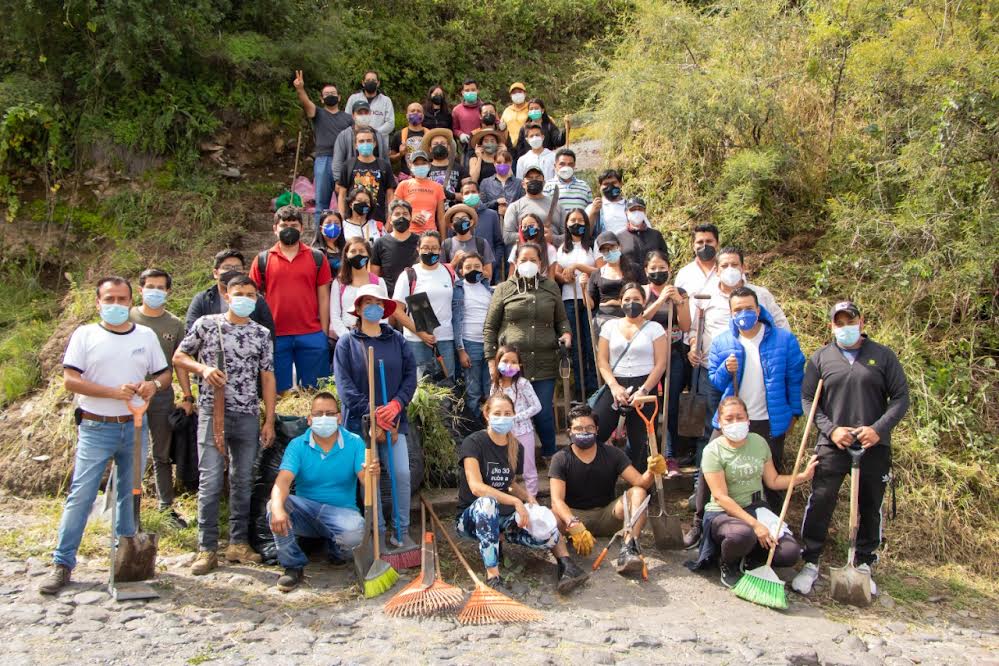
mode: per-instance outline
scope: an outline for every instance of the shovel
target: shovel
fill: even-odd
[[[560,358],[559,363],[559,374],[562,380],[564,409],[564,422],[567,430],[569,427],[570,395],[570,388],[569,381],[571,369],[571,364],[569,355],[569,351],[562,340],[559,340],[558,345]]]
[[[432,334],[441,325],[433,309],[428,296],[424,291],[406,297],[406,303],[416,331]],[[442,356],[436,344],[433,344],[433,352],[443,374],[443,378],[448,378],[447,368]]]
[[[667,514],[665,505],[663,483],[661,474],[654,474],[659,510],[658,514],[654,515],[649,511],[648,521],[651,525],[653,531],[655,546],[661,550],[682,550],[684,546],[681,525],[678,516]],[[655,420],[658,409],[658,401],[655,395],[636,397],[632,403],[635,407],[637,412],[646,425],[648,436],[650,451],[653,456],[659,453],[655,430]],[[644,403],[653,403],[653,413],[651,417],[647,417],[641,407]]]
[[[707,411],[707,397],[697,393],[700,374],[704,369],[700,362],[694,370],[693,379],[690,389],[680,396],[678,406],[678,434],[685,437],[699,438],[704,436],[705,422]],[[703,347],[704,319],[704,311],[702,307],[698,307],[698,318],[696,344],[696,351],[700,357]],[[710,300],[710,296],[706,294],[695,294],[694,298],[700,300]]]
[[[869,606],[872,602],[870,574],[858,570],[855,565],[856,538],[859,526],[859,495],[860,461],[865,451],[857,442],[846,449],[851,458],[850,525],[850,539],[847,564],[839,568],[830,568],[831,595],[837,602],[863,607]]]

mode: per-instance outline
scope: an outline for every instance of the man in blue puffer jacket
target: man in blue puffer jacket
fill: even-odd
[[[803,378],[805,359],[795,335],[776,326],[769,312],[759,305],[757,294],[751,288],[739,287],[730,294],[729,301],[731,317],[729,330],[713,339],[709,354],[709,377],[714,387],[723,392],[723,398],[737,394],[747,405],[750,421],[750,430],[763,436],[769,444],[775,468],[781,473],[785,434],[793,427],[795,418],[803,414],[800,391]],[[767,502],[776,513],[780,511],[782,500],[780,493],[765,488]],[[714,428],[719,429],[717,412],[713,418]],[[738,378],[733,386],[733,376]]]

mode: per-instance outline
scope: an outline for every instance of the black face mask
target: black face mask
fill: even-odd
[[[465,281],[472,284],[475,284],[479,282],[483,275],[482,271],[474,270],[465,273],[464,276]]]
[[[705,245],[700,248],[696,252],[697,257],[704,261],[711,261],[716,255],[716,250],[713,246],[709,245]]]
[[[444,101],[444,97],[441,95],[433,95],[430,99],[433,104],[438,105],[443,105]]]
[[[576,446],[581,449],[589,449],[595,445],[597,437],[595,433],[570,433],[570,441]]]
[[[223,285],[227,285],[230,280],[240,275],[242,275],[242,271],[233,269],[228,270],[220,274],[219,278],[219,282]]]
[[[630,302],[623,305],[622,308],[627,316],[631,318],[637,318],[643,313],[644,307],[642,303],[638,302]]]
[[[466,218],[462,218],[454,221],[454,229],[457,234],[463,234],[467,232],[471,229],[472,224],[470,219]]]
[[[535,180],[526,180],[525,187],[528,194],[535,195],[541,194],[544,187],[544,182],[540,180]]]
[[[359,215],[366,215],[370,212],[371,208],[369,204],[357,202],[352,205],[352,210]]]
[[[323,101],[324,105],[328,107],[332,107],[337,105],[339,101],[339,97],[336,95],[328,95],[323,97]]]
[[[571,234],[576,236],[583,237],[586,231],[586,224],[580,224],[568,227]]]
[[[423,264],[430,266],[436,265],[440,257],[439,253],[420,253],[420,259]]]
[[[448,155],[448,150],[445,146],[437,145],[432,148],[431,152],[433,159],[445,159]]]
[[[355,269],[362,269],[368,264],[369,258],[364,255],[354,255],[348,258],[348,262],[351,267]]]
[[[647,273],[648,278],[650,282],[658,286],[661,286],[667,282],[669,277],[669,273],[665,271],[656,271]]]
[[[616,185],[609,185],[602,188],[602,192],[607,199],[611,200],[615,200],[619,198],[621,194],[621,188]]]
[[[285,227],[280,230],[278,236],[281,243],[285,245],[294,245],[299,242],[301,234],[299,229],[291,227]]]
[[[533,239],[539,236],[540,230],[536,227],[528,227],[523,230],[523,236],[528,239]]]
[[[408,230],[410,226],[411,222],[409,218],[405,217],[400,217],[393,220],[392,221],[393,226],[398,233],[402,233]]]
[[[374,80],[368,80],[363,83],[363,88],[366,92],[370,93],[374,93],[378,88],[378,82]]]
[[[495,114],[487,113],[482,116],[482,123],[488,126],[492,126],[496,123],[496,118]]]

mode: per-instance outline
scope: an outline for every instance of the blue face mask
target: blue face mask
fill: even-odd
[[[330,259],[332,271],[337,272],[340,268],[342,263],[342,259],[340,255],[336,255]]]
[[[508,434],[512,429],[514,421],[514,416],[494,416],[489,418],[489,428],[494,432],[501,435]]]
[[[748,331],[754,327],[758,322],[759,318],[758,313],[754,310],[745,310],[737,313],[732,317],[732,319],[738,329],[742,331]]]
[[[615,263],[620,261],[622,254],[620,249],[616,249],[602,254],[604,258],[608,263]]]
[[[341,231],[341,224],[335,223],[327,223],[322,226],[322,232],[325,237],[332,239],[336,239],[340,235]]]
[[[428,176],[430,168],[429,165],[419,165],[417,166],[412,166],[411,169],[412,175],[418,178],[425,178]]]
[[[167,300],[167,292],[163,290],[151,288],[144,288],[142,291],[142,295],[143,303],[149,307],[155,309],[161,308]]]
[[[473,194],[466,195],[463,199],[464,204],[469,206],[473,208],[477,207],[481,202],[481,196],[477,193],[471,193]]]
[[[374,149],[375,147],[373,143],[362,143],[357,145],[357,150],[358,154],[362,156],[369,156],[373,155]]]
[[[316,416],[312,417],[311,429],[314,435],[324,439],[333,436],[336,432],[338,428],[337,416]]]
[[[231,299],[229,307],[233,312],[236,315],[240,317],[249,317],[256,307],[256,300],[245,296],[236,296]]]
[[[100,304],[100,318],[107,324],[113,326],[117,326],[127,322],[129,315],[129,307],[117,304]]]
[[[842,347],[851,347],[856,344],[860,337],[860,325],[847,325],[840,327],[833,327],[833,334],[838,344]]]
[[[362,315],[365,320],[372,323],[378,322],[384,317],[384,307],[378,303],[370,303],[362,308]]]

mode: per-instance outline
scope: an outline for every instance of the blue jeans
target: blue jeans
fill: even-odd
[[[478,541],[481,555],[486,569],[499,566],[499,541],[501,531],[507,542],[517,544],[534,549],[551,549],[559,542],[559,532],[557,528],[546,541],[537,540],[526,530],[519,527],[516,521],[516,511],[504,517],[499,514],[499,502],[493,497],[480,497],[460,514],[456,521],[456,533],[461,537]]]
[[[396,511],[399,515],[399,533],[395,535],[398,540],[402,540],[408,532],[410,521],[411,497],[411,478],[409,465],[408,444],[405,434],[392,438],[391,455],[391,461],[389,459],[390,453],[387,442],[379,445],[379,461],[386,474],[390,461],[396,484],[396,499],[398,503]],[[380,510],[378,515],[380,532],[385,532],[386,520],[385,512]],[[389,521],[395,530],[394,516],[388,515]]]
[[[420,341],[407,341],[417,367],[417,376],[418,380],[427,375],[433,376],[440,371],[440,367],[434,355],[433,348]],[[456,370],[456,353],[453,341],[437,341],[437,347],[442,357],[450,379],[454,379]]]
[[[229,543],[248,543],[249,513],[253,479],[252,473],[259,446],[259,415],[237,413],[226,411],[224,429],[227,455],[229,463],[229,509]],[[205,551],[216,551],[219,539],[219,511],[226,461],[215,447],[213,434],[214,423],[211,409],[201,408],[198,414],[198,449],[200,480],[198,494],[199,549]]]
[[[477,417],[481,416],[481,410],[480,399],[490,396],[491,382],[487,361],[484,355],[484,343],[465,340],[464,345],[471,362],[471,367],[462,370],[466,379],[466,404]]]
[[[316,226],[319,227],[321,214],[323,210],[331,208],[331,202],[334,190],[332,167],[333,159],[332,155],[326,156],[316,156],[314,161],[315,219]]]
[[[63,565],[71,569],[76,566],[76,556],[93,503],[97,496],[101,479],[109,460],[113,458],[117,472],[115,483],[117,499],[117,536],[132,536],[137,532],[134,520],[132,492],[133,480],[134,428],[131,420],[125,423],[106,423],[84,419],[78,427],[78,438],[73,477],[58,530],[58,543],[53,555],[53,563]],[[141,435],[143,467],[145,462],[145,451],[148,445],[148,426],[144,419]]]
[[[285,568],[303,568],[308,562],[308,558],[298,544],[297,537],[323,538],[327,540],[328,554],[344,559],[351,558],[350,550],[360,544],[364,529],[364,519],[360,512],[353,508],[346,508],[325,504],[295,495],[289,495],[284,507],[289,516],[291,525],[288,534],[284,536],[273,534],[279,563]],[[271,516],[271,502],[267,504],[267,518],[269,523]]]
[[[553,456],[557,451],[555,439],[556,438],[554,412],[555,379],[537,380],[530,382],[542,406],[542,410],[532,418],[535,430],[541,442],[543,456]]]
[[[330,376],[330,362],[328,336],[320,330],[311,334],[276,336],[274,360],[277,392],[281,393],[293,387],[292,367],[294,366],[300,386],[314,388],[318,385],[319,379]]]
[[[563,301],[572,333],[573,347],[570,351],[573,375],[577,393],[577,400],[584,401],[597,390],[596,368],[593,353],[591,330],[583,301],[578,301],[580,326],[581,331],[576,331],[575,318],[575,310],[578,302],[572,300]],[[578,345],[582,346],[584,368],[582,374],[579,367],[579,353],[576,347]],[[580,381],[581,376],[585,381],[585,394]]]

